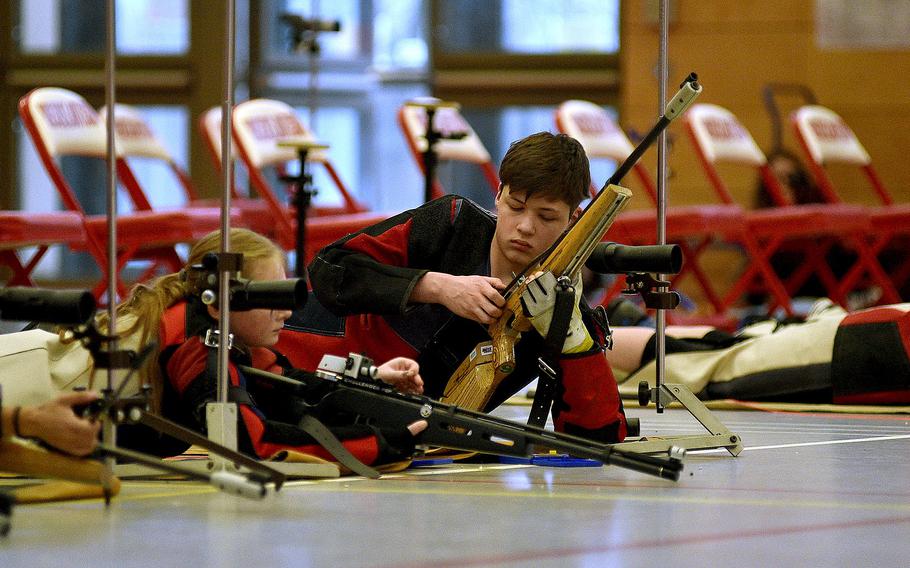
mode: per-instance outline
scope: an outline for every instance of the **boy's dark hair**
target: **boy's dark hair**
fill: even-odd
[[[570,206],[570,211],[574,211],[582,200],[589,196],[591,181],[589,162],[583,148],[579,142],[567,135],[539,132],[512,143],[501,163],[499,173],[502,185],[510,185],[510,190],[526,192],[527,196],[538,195],[548,198],[561,200]]]

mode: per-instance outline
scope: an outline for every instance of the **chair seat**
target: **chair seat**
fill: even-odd
[[[171,225],[188,224],[183,228],[194,240],[221,228],[221,212],[219,208],[207,207],[181,207],[179,208],[154,210],[155,213],[165,214],[173,218]],[[230,221],[232,226],[239,224],[242,219],[241,211],[231,206],[230,215]]]
[[[876,232],[894,232],[907,233],[910,229],[910,204],[895,204],[895,205],[875,207],[868,208],[870,219],[872,226],[872,230]]]
[[[220,217],[203,210],[199,213],[192,213],[193,209],[181,209],[170,211],[139,211],[117,217],[117,236],[118,244],[127,247],[139,246],[140,250],[167,246],[172,246],[176,242],[191,243],[220,228]],[[88,216],[85,221],[86,230],[94,237],[102,240],[106,239],[107,227],[107,219],[104,215]],[[232,219],[236,216],[232,212]]]
[[[0,248],[15,248],[65,243],[74,246],[85,245],[85,235],[81,219],[78,214],[71,212],[29,213],[18,211],[2,211],[0,215]]]
[[[841,236],[851,233],[868,233],[871,228],[870,215],[865,207],[846,204],[819,204],[782,207],[749,211],[745,214],[749,230],[758,236],[812,237],[817,236]]]
[[[360,213],[308,218],[306,228],[307,249],[314,252],[350,234],[387,219],[391,215],[382,213],[370,212],[368,213]],[[296,221],[292,224],[296,228]]]
[[[668,240],[684,239],[695,236],[700,237],[710,234],[727,235],[742,231],[744,222],[743,211],[736,205],[712,205],[702,206],[692,206],[672,207],[667,210],[666,221],[666,235]],[[616,220],[610,234],[619,240],[656,242],[656,212],[652,210],[624,211]]]
[[[245,227],[258,233],[269,236],[275,235],[276,227],[274,217],[267,203],[261,199],[245,197],[236,197],[231,199],[231,208],[239,213],[239,226]],[[217,198],[202,199],[194,200],[189,204],[194,207],[220,207],[222,200]]]

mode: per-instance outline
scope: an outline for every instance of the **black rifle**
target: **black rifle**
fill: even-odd
[[[352,354],[348,359],[326,355],[323,362],[330,358],[342,361],[335,370],[327,372],[326,365],[321,364],[316,376],[332,382],[334,386],[311,410],[315,412],[330,411],[354,413],[367,419],[375,426],[391,429],[402,429],[416,421],[425,420],[429,426],[416,438],[420,444],[481,453],[522,457],[530,457],[537,451],[553,450],[574,456],[598,461],[606,465],[615,465],[673,481],[678,480],[683,467],[681,455],[674,452],[669,456],[651,456],[617,450],[610,445],[507,420],[436,401],[427,397],[400,393],[388,384],[373,379],[375,369],[368,358]],[[251,379],[262,379],[293,396],[301,394],[302,384],[294,379],[242,365],[239,369]]]

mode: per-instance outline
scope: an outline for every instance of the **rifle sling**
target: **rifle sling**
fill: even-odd
[[[304,415],[298,426],[313,438],[341,464],[345,466],[353,472],[366,478],[377,479],[381,476],[378,471],[363,463],[347,450],[334,434],[320,421],[311,415]]]
[[[358,475],[374,479],[380,478],[380,474],[374,469],[364,464],[349,452],[332,432],[316,418],[305,414],[298,426],[311,437],[340,463]],[[255,404],[246,388],[231,385],[228,389],[228,399],[237,404],[244,404],[255,408]],[[208,345],[208,350],[206,370],[209,379],[217,381],[217,345]]]
[[[555,396],[558,382],[561,377],[559,359],[566,337],[575,305],[575,296],[574,289],[570,286],[557,285],[553,313],[548,331],[544,343],[544,347],[538,361],[540,371],[534,398],[528,420],[528,424],[539,427],[544,427]]]

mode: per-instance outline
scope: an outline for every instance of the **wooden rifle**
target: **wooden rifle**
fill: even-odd
[[[535,451],[553,450],[576,457],[594,460],[605,465],[614,465],[677,482],[684,467],[682,459],[685,453],[674,448],[668,456],[657,456],[619,450],[610,445],[511,421],[436,401],[428,397],[397,392],[392,386],[375,379],[375,368],[370,360],[362,355],[350,354],[347,358],[330,355],[324,356],[315,375],[332,383],[332,388],[315,404],[300,403],[303,415],[342,412],[355,414],[380,428],[400,431],[416,421],[425,420],[428,427],[416,437],[419,444],[459,450],[518,457],[531,457]],[[291,398],[302,398],[300,381],[247,366],[238,366],[249,380],[265,380],[273,387],[288,393]]]
[[[119,493],[120,487],[120,480],[98,460],[79,458],[48,450],[11,439],[0,440],[0,472],[61,480],[78,483],[80,490],[75,489],[66,495],[67,498],[88,498],[103,497],[107,500]]]
[[[532,328],[531,322],[524,314],[521,304],[521,297],[533,276],[540,272],[550,272],[558,278],[565,277],[572,281],[632,196],[630,191],[617,185],[643,154],[676,117],[681,115],[702,91],[693,72],[686,79],[652,129],[606,182],[601,190],[587,205],[577,220],[545,251],[512,280],[503,293],[505,304],[502,315],[488,327],[491,341],[478,344],[467,356],[449,379],[441,400],[445,402],[474,410],[483,410],[498,386],[515,368],[515,347],[522,334]]]

